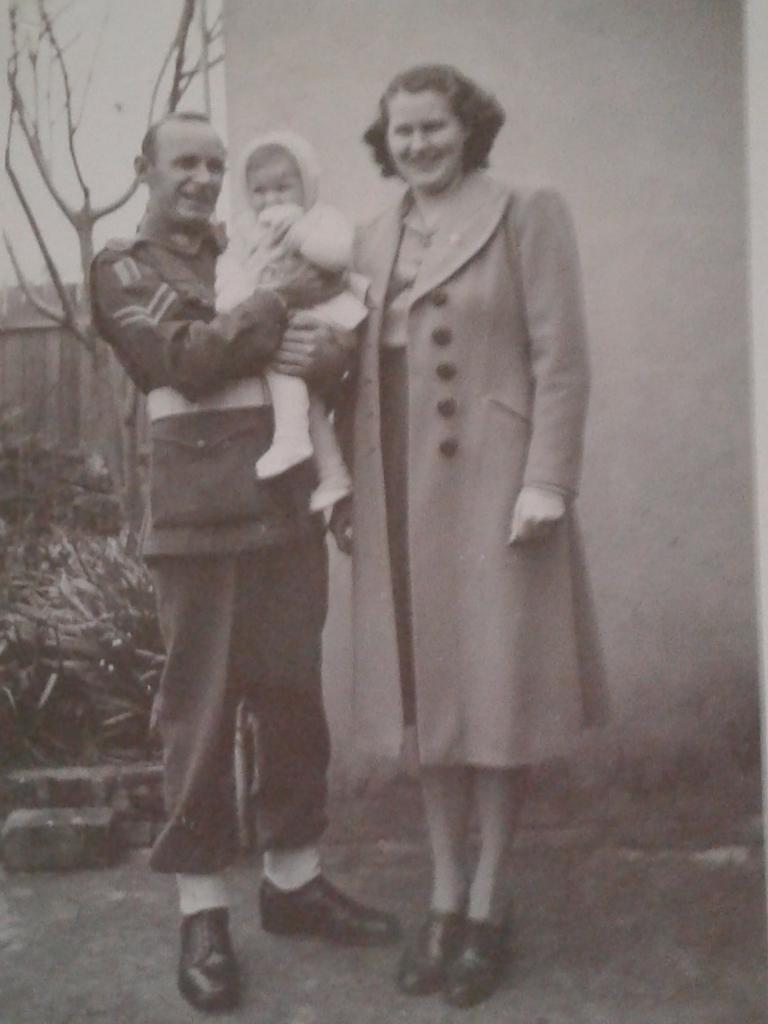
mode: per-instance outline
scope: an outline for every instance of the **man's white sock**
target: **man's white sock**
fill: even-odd
[[[185,917],[202,911],[220,908],[229,906],[229,899],[226,885],[222,876],[218,874],[176,874],[181,912]]]
[[[317,846],[308,846],[294,849],[269,850],[264,853],[263,874],[277,888],[287,891],[299,889],[321,873],[319,852]]]

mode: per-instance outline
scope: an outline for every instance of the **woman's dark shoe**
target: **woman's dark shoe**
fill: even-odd
[[[396,978],[399,989],[406,994],[416,996],[438,992],[443,985],[445,969],[458,950],[462,936],[464,920],[460,914],[452,912],[441,912],[432,910],[428,915],[402,954],[398,967]]]
[[[497,989],[503,975],[509,957],[509,928],[507,924],[495,925],[485,922],[468,920],[459,952],[446,969],[444,989],[445,1000],[453,1007],[467,1008],[486,1000]]]
[[[224,907],[199,912],[182,918],[181,929],[181,951],[178,972],[178,987],[185,999],[195,1008],[209,1013],[233,1009],[239,1001],[239,980],[238,969],[229,934],[228,923],[228,911]]]
[[[313,935],[342,945],[374,946],[390,944],[398,940],[400,932],[397,918],[390,914],[365,906],[342,893],[320,874],[298,890],[284,891],[275,886],[266,878],[262,881],[259,896],[262,925],[267,932],[285,935]]]

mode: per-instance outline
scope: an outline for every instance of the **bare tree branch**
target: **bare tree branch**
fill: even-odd
[[[115,409],[109,374],[102,371],[107,364],[92,324],[87,319],[88,267],[93,256],[94,227],[97,221],[124,206],[139,185],[134,178],[115,199],[93,209],[89,186],[78,157],[79,134],[93,90],[99,54],[112,10],[105,10],[86,74],[75,76],[73,48],[79,37],[70,38],[69,22],[63,17],[78,0],[10,0],[11,51],[5,70],[11,98],[5,150],[5,168],[14,193],[41,254],[54,291],[41,295],[25,274],[9,237],[2,231],[2,237],[22,293],[41,316],[71,333],[94,358],[97,405],[107,411]],[[162,91],[168,97],[162,113],[173,111],[195,76],[221,63],[221,15],[210,26],[202,25],[200,35],[203,55],[197,59],[196,36],[190,37],[197,9],[195,0],[178,0],[178,16],[174,35],[151,89],[147,123],[153,122]],[[30,152],[34,172],[77,235],[83,287],[80,297],[66,287],[42,231],[18,159],[19,147]],[[127,509],[135,507],[139,491],[136,473],[135,396],[133,392],[133,413],[122,418],[114,438],[112,416],[108,415],[110,448],[125,453],[115,470]],[[61,143],[68,146],[67,163],[71,163],[84,202],[78,207],[66,199],[58,184],[67,185],[69,179],[57,176]],[[67,361],[68,378],[76,382],[78,361]],[[187,58],[196,67],[186,68]]]
[[[66,54],[83,36],[83,32],[77,32],[68,42],[59,44],[59,48],[62,54]],[[44,0],[40,1],[44,3]]]
[[[114,200],[102,206],[91,210],[91,218],[94,223],[97,221],[121,208],[135,193],[138,188],[139,184],[138,178],[134,178],[131,184]]]
[[[179,96],[179,101],[183,98],[189,87],[195,79],[202,71],[202,55],[201,58],[195,66],[184,73],[180,81]],[[208,70],[223,62],[224,56],[223,54],[209,61],[207,65]]]
[[[203,58],[201,54],[201,57],[193,67],[185,71],[181,77],[181,84],[185,92],[193,79],[203,71]],[[224,53],[208,61],[206,69],[210,70],[220,64],[224,61]]]
[[[13,268],[17,281],[22,292],[32,306],[42,315],[61,327],[68,327],[69,324],[65,314],[60,310],[48,305],[34,294],[32,287],[23,272],[7,233],[3,229],[2,234],[3,242]]]
[[[82,93],[80,109],[75,119],[75,130],[79,129],[83,118],[93,79],[96,63],[102,47],[106,33],[106,29],[112,12],[112,8],[108,6],[103,19],[102,19],[94,49],[92,58]]]
[[[39,62],[39,51],[31,49],[27,51],[27,57],[30,68],[32,83],[32,87],[33,107],[31,116],[32,128],[35,135],[39,140],[40,108]]]
[[[154,111],[161,83],[176,51],[177,55],[175,71],[169,100],[165,108],[173,110],[188,86],[190,79],[198,72],[197,68],[189,73],[179,69],[179,54],[183,65],[184,52],[191,24],[194,16],[195,0],[184,0],[176,32],[163,60],[152,90],[148,114],[148,125],[154,120]],[[138,179],[134,180],[125,191],[113,201],[92,211],[92,217],[94,222],[114,212],[132,197],[138,187]],[[173,101],[174,89],[178,95]]]
[[[52,152],[54,144],[54,132],[55,124],[57,119],[54,115],[53,90],[53,78],[52,61],[49,54],[49,59],[46,66],[45,87],[46,137],[44,148],[48,153]]]
[[[223,22],[221,10],[211,23],[208,29],[209,41],[213,41],[217,36],[221,35]]]
[[[207,48],[210,50],[213,44],[223,39],[223,28],[222,15],[220,11],[205,33],[206,37]],[[224,57],[223,51],[216,63]]]
[[[180,97],[180,90],[181,78],[184,72],[185,51],[190,27],[194,16],[195,8],[195,0],[183,0],[182,9],[175,41],[176,56],[173,79],[171,85],[167,107],[168,112],[172,112],[177,108]]]
[[[19,76],[19,62],[23,48],[18,36],[18,8],[12,3],[10,13],[12,50],[7,69],[7,79],[12,95],[5,154],[5,166],[15,194],[23,210],[62,305],[61,319],[71,328],[75,327],[76,313],[26,194],[22,183],[13,166],[11,145],[14,126],[18,126],[45,187],[62,213],[81,236],[99,220],[121,208],[136,191],[139,182],[135,179],[114,199],[94,209],[90,207],[90,190],[80,167],[75,146],[75,136],[82,119],[96,61],[95,55],[89,70],[80,108],[75,116],[73,91],[64,53],[54,26],[73,3],[65,2],[53,13],[45,0],[37,0],[38,23],[37,40],[26,52],[34,73],[35,118],[31,117],[25,101]],[[53,76],[58,73],[64,86],[64,99],[61,111],[66,119],[66,130],[70,155],[85,202],[79,211],[69,204],[57,186],[38,124],[40,96],[39,67],[39,44],[44,41],[50,49],[51,56],[47,68],[45,100],[49,100],[53,92]],[[172,42],[163,61],[153,88],[149,116],[151,122],[161,84],[172,62],[174,67],[167,108],[173,111],[193,79],[203,68],[202,57],[192,69],[184,69],[187,43],[195,12],[195,0],[182,0],[179,18]],[[52,105],[46,101],[49,138],[53,139]],[[110,11],[102,21],[97,47],[101,45]],[[219,16],[206,36],[220,32],[221,17]],[[208,67],[221,63],[223,56],[217,56]],[[56,311],[46,306],[46,316]],[[20,285],[23,274],[19,266]]]
[[[9,123],[17,121],[25,138],[36,167],[46,187],[54,201],[64,215],[71,223],[75,216],[75,212],[62,195],[54,182],[48,161],[39,140],[35,135],[29,123],[25,103],[18,84],[18,74],[17,53],[14,53],[8,65],[7,78],[11,94],[11,108],[9,116]]]
[[[64,2],[57,11],[50,16],[51,20],[54,24],[73,7],[80,1],[78,0],[68,0]]]
[[[150,99],[148,114],[148,124],[152,123],[154,119],[154,112],[158,94],[163,78],[172,58],[175,47],[175,38],[170,45],[161,64],[160,69],[154,83]]]
[[[65,108],[68,143],[71,160],[77,179],[82,191],[86,206],[90,200],[90,189],[83,176],[74,142],[77,129],[74,119],[72,91],[65,57],[55,33],[52,21],[45,7],[45,0],[38,0],[38,7],[45,33],[57,57],[57,64],[64,88]]]
[[[77,332],[76,311],[71,301],[58,268],[46,243],[40,226],[19,179],[12,164],[11,154],[13,127],[14,123],[11,117],[8,127],[5,150],[5,169],[16,196],[21,206],[45,263],[46,269],[54,285],[57,295],[62,307],[62,315],[67,325]]]
[[[155,118],[155,109],[161,85],[176,52],[174,75],[169,92],[169,97],[164,109],[164,113],[172,112],[176,107],[180,98],[179,90],[184,73],[183,62],[187,39],[194,15],[195,0],[182,0],[182,6],[176,31],[165,55],[154,83],[150,99],[147,124],[151,124]]]

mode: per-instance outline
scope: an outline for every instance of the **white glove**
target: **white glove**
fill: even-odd
[[[518,496],[513,512],[508,543],[513,544],[542,540],[551,534],[559,520],[565,515],[566,503],[563,495],[555,491],[533,485],[524,486]]]

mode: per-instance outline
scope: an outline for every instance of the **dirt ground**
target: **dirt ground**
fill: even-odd
[[[545,799],[535,802],[518,837],[511,880],[515,903],[515,956],[503,987],[492,1000],[470,1011],[449,1009],[436,997],[414,999],[399,995],[391,982],[398,951],[334,949],[316,940],[273,937],[261,932],[256,907],[257,867],[246,859],[231,871],[233,931],[245,978],[243,1007],[219,1019],[250,1024],[447,1024],[463,1020],[503,1024],[762,1024],[766,1023],[766,909],[759,819],[747,805],[705,812],[706,801],[625,808],[617,818],[581,814],[566,820]],[[200,1018],[176,992],[177,923],[173,883],[146,870],[146,852],[138,852],[105,871],[2,876],[0,891],[0,1024],[187,1024]],[[406,928],[416,923],[424,907],[429,875],[414,784],[401,780],[374,795],[338,800],[324,856],[327,873],[351,893],[399,913]]]

